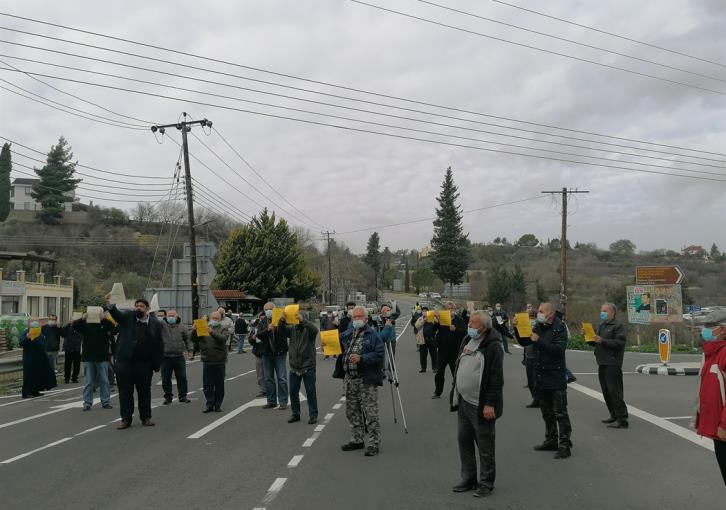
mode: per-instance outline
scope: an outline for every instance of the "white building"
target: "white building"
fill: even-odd
[[[40,183],[40,179],[28,178],[15,178],[11,185],[10,194],[10,201],[11,209],[16,210],[29,210],[33,211],[41,209],[41,205],[31,196],[32,188],[34,184]],[[64,203],[64,208],[67,213],[72,211],[72,200]],[[72,191],[65,194],[73,200],[75,196],[74,191]]]

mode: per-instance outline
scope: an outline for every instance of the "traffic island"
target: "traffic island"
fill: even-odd
[[[674,363],[666,365],[658,363],[638,365],[636,368],[636,372],[646,375],[664,375],[697,376],[700,371],[700,363],[691,363]]]

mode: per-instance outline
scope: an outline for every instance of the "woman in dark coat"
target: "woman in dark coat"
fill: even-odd
[[[32,340],[28,328],[20,335],[20,344],[23,348],[23,374],[22,397],[24,398],[40,396],[42,391],[51,389],[57,386],[54,370],[51,366],[45,350],[45,339],[42,334]],[[30,324],[31,328],[39,327],[38,321],[34,321]]]

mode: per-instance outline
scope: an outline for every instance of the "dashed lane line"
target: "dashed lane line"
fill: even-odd
[[[314,432],[311,436],[304,441],[302,445],[303,448],[307,448],[311,447],[318,437],[320,436],[321,432]]]
[[[277,478],[273,483],[268,490],[266,495],[261,502],[264,504],[268,504],[272,502],[279,493],[285,484],[288,478]]]
[[[304,456],[305,455],[296,455],[292,457],[287,466],[289,468],[294,468],[298,466],[302,460]]]
[[[19,455],[6,460],[0,461],[0,464],[9,464],[38,452],[52,447],[63,443],[74,438],[72,437],[66,437],[56,441],[48,444],[41,447]]]

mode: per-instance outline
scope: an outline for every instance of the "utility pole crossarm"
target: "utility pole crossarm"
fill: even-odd
[[[560,306],[563,317],[566,317],[567,297],[567,217],[568,213],[567,206],[568,196],[571,194],[584,194],[590,192],[586,190],[569,189],[564,186],[561,190],[555,191],[543,191],[540,193],[553,195],[562,194],[562,216],[560,246]]]

